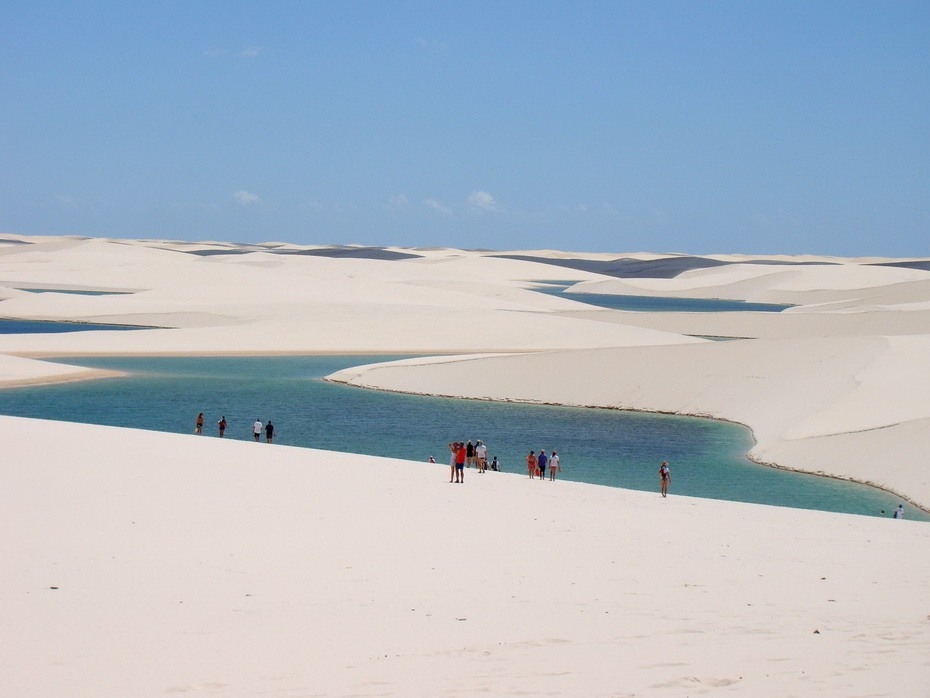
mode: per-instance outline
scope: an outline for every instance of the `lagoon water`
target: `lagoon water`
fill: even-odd
[[[0,319],[0,334],[24,334],[57,333],[104,330],[120,330],[148,329],[148,327],[132,325],[123,325],[78,322],[44,321],[11,319]]]
[[[203,411],[208,419],[203,438],[216,437],[216,423],[223,414],[228,421],[227,438],[251,440],[251,424],[257,418],[274,422],[280,444],[427,461],[430,455],[436,457],[436,478],[447,478],[448,441],[482,439],[508,472],[525,474],[524,457],[529,450],[558,450],[564,469],[561,478],[656,492],[658,464],[668,459],[674,479],[670,493],[871,515],[889,515],[900,499],[877,489],[831,479],[777,470],[751,463],[745,455],[752,445],[751,432],[742,426],[712,420],[642,413],[437,398],[386,393],[327,383],[320,378],[342,368],[396,357],[360,356],[281,357],[115,357],[68,359],[61,363],[126,371],[127,377],[54,385],[0,390],[0,413],[6,414],[192,434],[197,413]],[[907,504],[909,518],[930,518]],[[558,484],[533,482],[533,486],[554,486]],[[466,477],[479,477],[473,470]]]
[[[723,312],[780,312],[791,307],[790,305],[752,302],[726,299],[648,296],[613,294],[585,293],[573,293],[565,290],[574,284],[563,282],[541,282],[536,291],[603,308],[635,312],[698,312],[702,313]]]

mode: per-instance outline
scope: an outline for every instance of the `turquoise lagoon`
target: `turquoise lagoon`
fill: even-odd
[[[447,477],[448,441],[482,439],[508,472],[525,474],[524,457],[529,450],[558,450],[563,462],[563,479],[656,492],[658,464],[668,459],[673,473],[672,494],[686,495],[878,516],[889,515],[900,499],[882,490],[828,478],[777,470],[752,463],[746,455],[753,442],[748,428],[714,420],[632,412],[412,396],[353,388],[322,381],[322,377],[345,367],[400,357],[372,356],[291,356],[287,357],[106,357],[62,359],[63,363],[128,372],[126,377],[53,385],[0,390],[0,413],[4,414],[193,434],[195,416],[202,411],[208,417],[203,438],[216,437],[216,423],[224,414],[228,423],[227,438],[251,440],[251,422],[271,419],[276,426],[280,444],[426,461],[434,455],[438,480]],[[930,520],[929,516],[906,504],[909,518]],[[532,486],[559,486],[549,482]]]
[[[793,306],[783,304],[763,303],[726,299],[648,296],[590,293],[574,293],[566,290],[575,282],[545,281],[533,290],[543,293],[598,307],[631,312],[688,312],[692,313],[737,312],[780,312]]]
[[[78,332],[83,331],[113,330],[118,331],[127,330],[152,329],[148,326],[107,324],[83,322],[44,321],[0,318],[0,334],[32,334]]]

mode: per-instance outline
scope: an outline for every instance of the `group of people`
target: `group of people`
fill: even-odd
[[[450,452],[450,483],[463,483],[465,467],[475,467],[479,473],[484,474],[490,465],[491,470],[500,471],[500,465],[496,455],[488,464],[486,446],[480,439],[474,443],[470,440],[466,442],[452,442],[448,444]],[[548,457],[545,450],[540,450],[538,456],[532,449],[526,458],[527,471],[530,478],[544,480],[548,469],[549,481],[554,481],[557,475],[562,469],[560,458],[554,449]],[[253,437],[256,442],[260,442],[263,432],[267,443],[272,443],[275,435],[275,428],[270,419],[264,424],[257,417],[252,426]],[[659,467],[660,486],[662,497],[667,497],[668,488],[671,483],[671,476],[667,461],[663,461]],[[196,418],[195,434],[202,434],[205,417],[202,411]],[[222,416],[218,423],[219,437],[224,437],[227,426],[226,417]],[[894,513],[894,518],[904,518],[903,506],[899,506]],[[431,455],[428,462],[436,462]]]
[[[526,458],[526,462],[528,474],[531,480],[537,477],[541,480],[545,479],[548,468],[550,481],[554,481],[558,472],[561,470],[560,458],[555,450],[552,451],[551,456],[547,456],[545,450],[540,450],[538,457],[532,449]]]
[[[466,467],[475,467],[480,475],[485,473],[489,466],[492,471],[501,471],[501,466],[496,455],[489,464],[487,457],[487,447],[480,439],[474,443],[470,440],[466,442],[455,441],[448,444],[450,455],[450,483],[464,483],[464,474]],[[550,480],[555,480],[557,473],[561,471],[560,458],[555,450],[549,457],[543,449],[537,457],[532,450],[527,457],[527,465],[530,478],[538,477],[544,480],[547,468]],[[435,464],[435,460],[431,455],[428,461]]]
[[[450,452],[450,483],[463,483],[465,468],[475,466],[480,474],[485,472],[488,466],[486,445],[479,439],[474,445],[470,440],[466,442],[455,441],[448,444]],[[550,481],[554,481],[562,468],[560,457],[554,449],[549,456],[545,450],[540,450],[538,455],[532,449],[525,459],[529,478],[544,480],[547,472]],[[665,499],[672,480],[668,462],[663,460],[658,470],[661,495]],[[491,469],[496,471],[500,470],[500,465],[495,455],[490,465]],[[428,462],[435,464],[435,460],[431,455]],[[895,514],[896,518],[904,515],[902,511]]]
[[[253,437],[256,442],[260,441],[263,430],[264,431],[267,443],[272,443],[275,433],[275,428],[270,419],[263,426],[260,419],[256,417],[256,420],[253,424]]]
[[[275,435],[275,428],[271,420],[264,424],[257,417],[252,426],[253,437],[256,442],[260,441],[263,432],[267,443],[272,443]],[[195,434],[199,435],[203,433],[203,429],[205,418],[204,413],[202,412],[197,415],[195,426]],[[219,437],[224,438],[227,427],[227,421],[224,414],[217,423]]]
[[[470,440],[466,442],[452,442],[448,444],[450,452],[450,482],[460,483],[464,482],[464,471],[466,466],[475,467],[480,474],[486,473],[489,464],[487,458],[487,447],[480,439],[474,443]],[[496,471],[500,468],[498,460],[495,455],[490,463],[491,469]],[[431,455],[430,462],[436,462]]]

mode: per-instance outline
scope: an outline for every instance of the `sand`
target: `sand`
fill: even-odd
[[[0,417],[5,446],[1,511],[4,516],[0,694],[12,696],[263,695],[926,696],[930,681],[930,529],[922,523],[695,499],[616,489],[566,482],[531,482],[518,475],[468,472],[465,485],[449,485],[446,466],[199,437]],[[93,378],[92,374],[31,358],[61,354],[332,352],[412,352],[445,356],[349,370],[332,378],[391,390],[702,414],[747,423],[756,435],[755,459],[878,483],[920,504],[930,504],[927,473],[930,272],[886,260],[713,257],[719,264],[652,254],[593,255],[518,250],[516,260],[476,251],[300,248],[296,246],[6,236],[0,243],[0,296],[4,317],[157,325],[165,329],[0,337],[0,383]],[[799,304],[785,313],[664,314],[602,311],[530,291],[533,280],[575,280],[579,291],[731,298]],[[544,259],[610,261],[620,257],[690,270],[664,279],[608,277],[585,268],[551,267]],[[75,295],[61,290],[119,291],[122,295]],[[692,334],[741,338],[717,343]]]

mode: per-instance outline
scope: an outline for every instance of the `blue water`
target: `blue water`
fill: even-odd
[[[559,282],[547,282],[545,286],[534,289],[540,292],[567,298],[578,302],[600,307],[627,311],[646,312],[731,312],[735,311],[780,312],[793,306],[780,304],[756,303],[736,300],[718,299],[663,297],[586,293],[570,293],[565,291],[571,284]]]
[[[250,440],[252,421],[271,419],[277,427],[277,443],[426,461],[431,454],[437,459],[437,479],[447,476],[448,441],[482,439],[489,447],[489,456],[497,455],[505,471],[525,473],[524,456],[531,449],[559,450],[566,479],[656,492],[658,463],[669,460],[673,477],[671,493],[872,515],[889,514],[900,500],[880,490],[820,477],[780,471],[750,463],[745,454],[753,446],[749,430],[737,425],[712,420],[630,412],[447,399],[385,393],[326,383],[320,378],[345,367],[398,357],[316,356],[312,357],[110,358],[67,359],[66,363],[131,372],[128,377],[45,386],[0,390],[0,413],[192,434],[197,412],[206,413],[205,439],[216,435],[216,423],[224,414],[228,423],[227,438]],[[907,504],[910,518],[930,519]]]
[[[122,295],[131,295],[131,292],[113,291],[105,291],[70,289],[36,288],[24,288],[20,290],[32,293],[56,293],[76,295],[97,296]]]
[[[152,329],[144,326],[70,322],[44,321],[8,319],[0,319],[0,334],[26,334],[49,333],[60,333],[99,330],[119,330]]]

